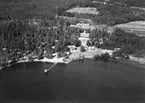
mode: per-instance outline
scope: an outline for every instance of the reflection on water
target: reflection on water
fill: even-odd
[[[120,103],[144,103],[145,99],[145,79],[144,81],[145,74],[145,70],[136,67],[131,65],[127,65],[111,63],[106,63],[98,61],[85,60],[83,63],[79,63],[79,61],[74,61],[67,65],[63,64],[58,64],[53,68],[49,71],[47,75],[42,72],[53,64],[45,63],[26,63],[13,65],[2,72],[0,78],[0,103],[4,102],[25,103],[63,103]]]

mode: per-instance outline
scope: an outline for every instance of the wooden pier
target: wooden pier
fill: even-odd
[[[50,67],[48,69],[44,69],[44,73],[46,73],[55,66],[58,62],[55,63]]]

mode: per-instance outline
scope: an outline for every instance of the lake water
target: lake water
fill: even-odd
[[[85,59],[84,63],[80,63],[77,61],[72,62],[67,65],[63,64],[58,64],[49,71],[48,74],[44,74],[44,70],[52,65],[48,63],[22,63],[13,65],[7,68],[0,73],[0,103],[145,103],[145,70],[141,68],[138,68],[133,65],[126,64],[122,63],[114,62],[104,63],[106,62],[86,60]]]

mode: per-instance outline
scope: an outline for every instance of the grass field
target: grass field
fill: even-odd
[[[127,4],[131,6],[132,6],[145,7],[145,0],[109,0],[112,1],[119,2]]]
[[[75,7],[77,8],[73,8],[69,10],[67,10],[67,12],[74,13],[85,13],[89,14],[98,15],[99,12],[98,12],[96,8],[86,7],[88,8],[84,7]]]
[[[124,24],[120,24],[115,27],[123,28],[123,29],[128,31],[129,29],[131,33],[132,32],[140,36],[145,36],[145,21],[133,21],[135,22],[131,22]]]

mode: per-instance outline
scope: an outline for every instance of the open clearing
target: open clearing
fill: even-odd
[[[124,29],[125,31],[137,33],[137,35],[141,36],[145,36],[145,21],[133,21],[135,22],[130,22],[125,24],[121,24],[114,26],[116,27]]]
[[[75,7],[77,8],[73,8],[71,9],[66,11],[66,12],[75,13],[84,13],[91,14],[98,15],[99,13],[96,8],[88,7]]]

